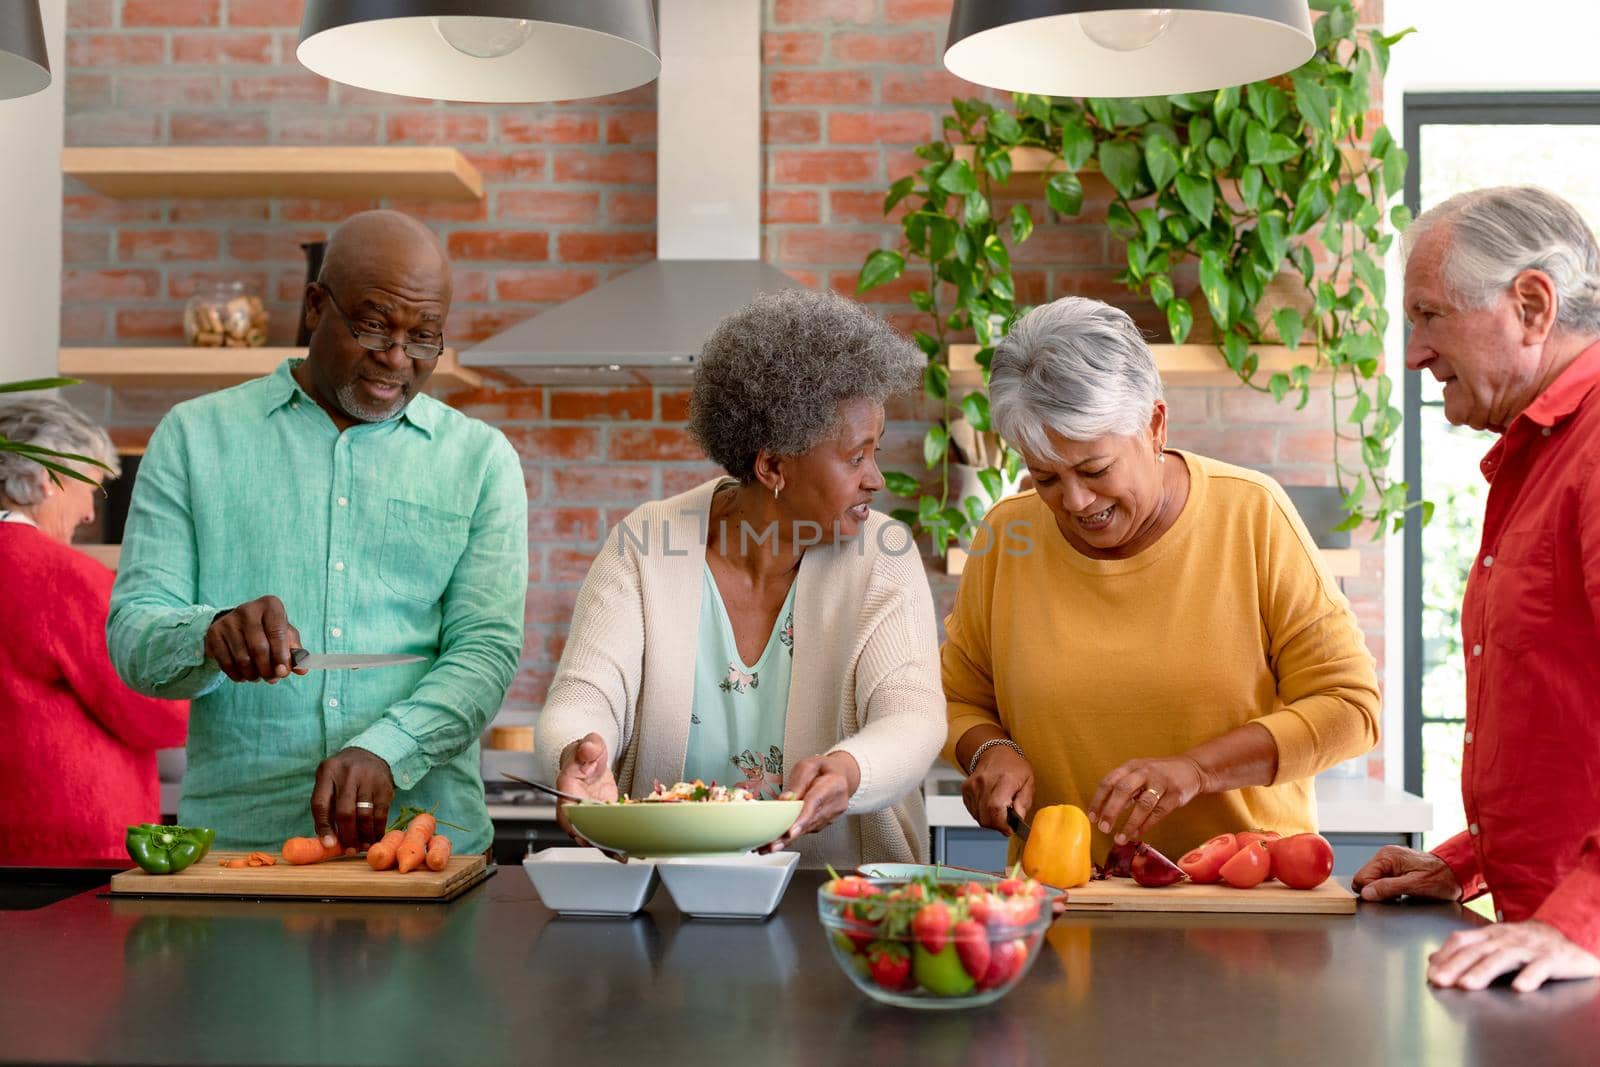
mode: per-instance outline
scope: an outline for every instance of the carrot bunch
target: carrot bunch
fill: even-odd
[[[425,865],[432,871],[444,870],[451,853],[451,844],[448,838],[437,833],[437,820],[432,813],[423,811],[414,815],[403,831],[397,828],[389,830],[381,841],[367,850],[367,860],[372,870],[379,871],[395,868],[401,873],[407,873]]]

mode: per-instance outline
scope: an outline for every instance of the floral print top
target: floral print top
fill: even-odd
[[[740,657],[729,617],[708,564],[704,569],[702,602],[696,648],[695,681],[688,746],[683,777],[742,787],[760,798],[776,798],[783,790],[783,742],[794,645],[794,585],[790,589],[765,648],[755,663],[746,665]]]

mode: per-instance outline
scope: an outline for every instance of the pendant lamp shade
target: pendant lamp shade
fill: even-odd
[[[1300,66],[1314,55],[1309,6],[1302,0],[954,0],[945,58],[946,69],[967,81],[1003,90],[1053,96],[1141,97],[1205,91],[1272,78]]]
[[[37,0],[10,0],[0,6],[0,99],[10,99],[29,95],[44,89],[51,83],[51,76],[41,15]]]
[[[499,103],[581,99],[619,92],[652,81],[661,70],[656,24],[651,0],[306,0],[297,57],[306,68],[333,81],[396,95],[442,100]]]

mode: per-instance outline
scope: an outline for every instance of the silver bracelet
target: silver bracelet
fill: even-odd
[[[1027,759],[1026,755],[1018,744],[1009,738],[992,738],[980,744],[971,757],[966,773],[969,777],[974,773],[982,754],[991,747],[998,745],[1007,747],[1013,750],[1022,758]]]

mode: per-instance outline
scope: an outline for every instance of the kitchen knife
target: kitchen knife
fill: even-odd
[[[347,669],[352,670],[382,667],[413,662],[423,661],[426,657],[412,654],[313,654],[302,648],[291,649],[292,667],[310,670],[330,670]]]
[[[1019,816],[1014,809],[1007,807],[1007,822],[1012,832],[1022,840],[1026,842],[1031,831],[1031,825]]]

